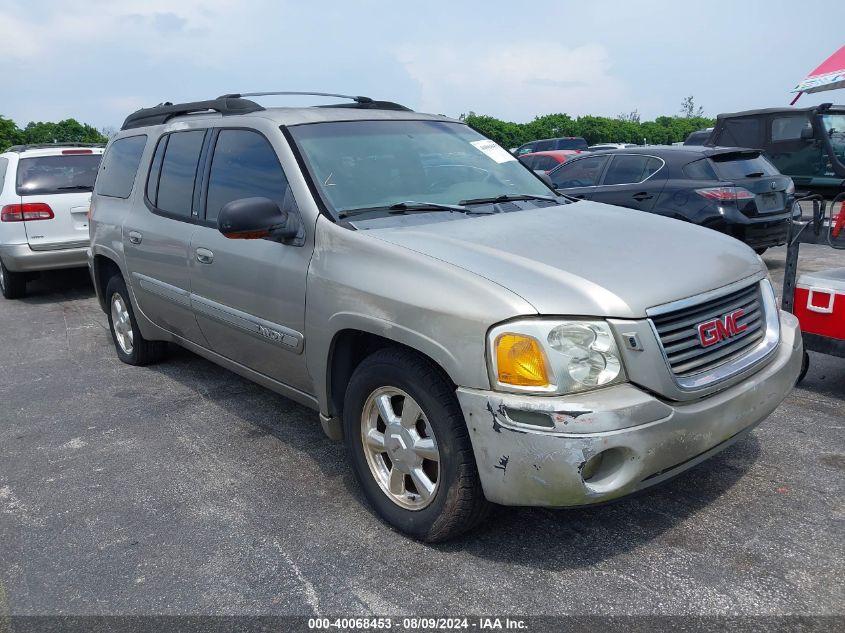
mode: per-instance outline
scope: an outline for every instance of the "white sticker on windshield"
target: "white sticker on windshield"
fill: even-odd
[[[475,147],[497,163],[504,163],[510,161],[516,161],[515,157],[493,141],[489,140],[478,140],[470,143]]]

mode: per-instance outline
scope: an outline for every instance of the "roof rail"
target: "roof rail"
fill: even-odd
[[[225,116],[244,114],[265,110],[262,106],[254,102],[235,95],[224,95],[218,99],[176,104],[166,102],[150,108],[140,109],[127,117],[120,130],[131,129],[164,123],[170,119],[180,115],[210,111],[218,112]]]
[[[43,149],[67,147],[79,147],[102,148],[106,145],[102,143],[85,143],[81,142],[77,143],[71,142],[60,142],[58,143],[39,143],[15,145],[7,148],[2,151],[20,153],[28,150],[37,149]]]
[[[272,91],[270,92],[236,93],[223,95],[218,98],[236,98],[270,96],[308,96],[333,97],[351,100],[354,103],[344,104],[334,104],[320,105],[315,107],[331,108],[340,107],[348,108],[377,109],[409,111],[412,109],[397,103],[386,101],[380,101],[364,96],[357,96],[333,93],[295,91]]]

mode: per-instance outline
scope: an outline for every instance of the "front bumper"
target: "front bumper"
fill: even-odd
[[[0,257],[8,270],[16,272],[29,272],[80,267],[85,267],[87,263],[87,247],[59,248],[48,250],[32,250],[28,244],[18,244],[10,245],[0,245]]]
[[[564,507],[600,503],[641,490],[683,472],[737,441],[774,411],[793,387],[801,369],[803,346],[797,320],[789,313],[781,313],[781,341],[775,357],[747,380],[694,402],[680,403],[661,400],[629,383],[578,395],[554,397],[524,396],[461,388],[456,391],[466,420],[484,492],[489,501],[505,505]]]

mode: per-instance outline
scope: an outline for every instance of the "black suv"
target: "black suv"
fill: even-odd
[[[733,145],[760,149],[771,162],[784,174],[790,176],[798,189],[833,196],[845,190],[845,106],[836,106],[829,104],[805,108],[784,107],[753,110],[718,115],[715,128],[704,144],[714,146]]]
[[[588,151],[588,143],[583,137],[560,137],[559,138],[541,139],[532,141],[519,146],[514,154],[518,157],[524,154],[555,150],[573,150]]]
[[[659,214],[715,229],[734,236],[761,253],[767,248],[785,243],[789,220],[794,204],[794,186],[789,177],[783,175],[757,150],[687,146],[675,147],[666,146],[602,151],[569,160],[549,174],[554,186],[567,195]]]

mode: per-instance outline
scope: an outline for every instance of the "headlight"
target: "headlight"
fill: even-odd
[[[488,357],[492,384],[499,390],[551,394],[573,393],[627,381],[613,333],[605,321],[587,320],[567,320],[525,319],[493,327],[488,336]]]

